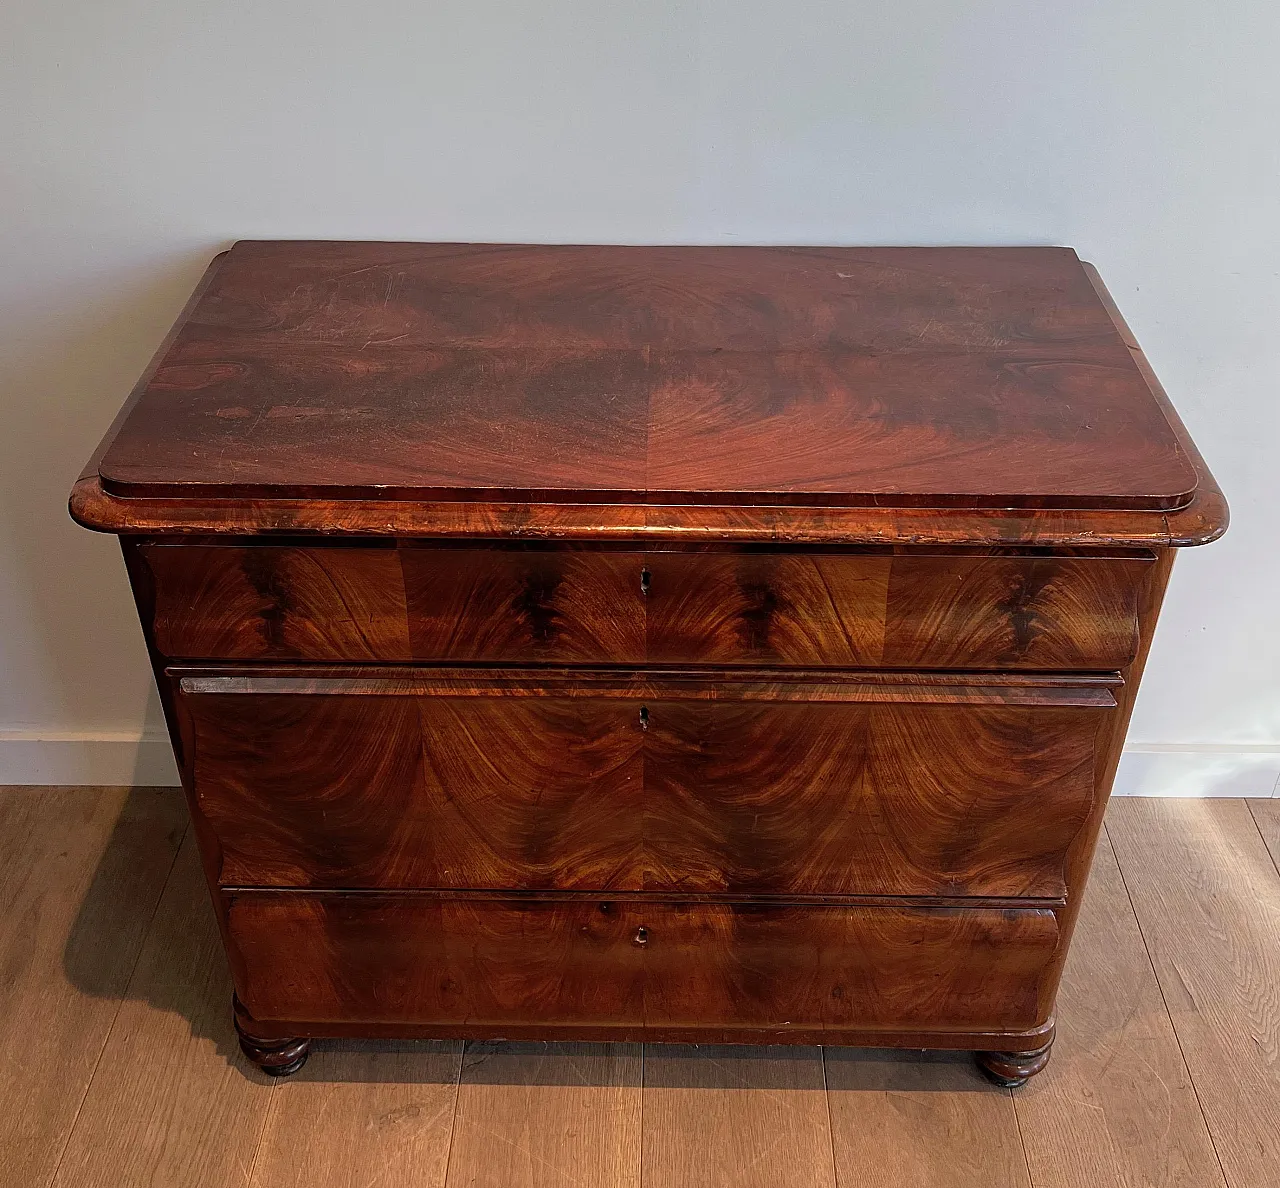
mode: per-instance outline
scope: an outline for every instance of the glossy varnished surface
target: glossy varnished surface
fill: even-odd
[[[118,495],[401,496],[416,500],[589,499],[682,503],[1175,508],[1187,503],[1197,487],[1196,470],[1070,249],[604,248],[246,242],[228,252],[98,467],[106,488]]]
[[[1211,541],[1227,523],[1223,498],[1096,277],[1064,250],[596,249],[244,243],[216,262],[72,494],[79,521],[119,533],[193,813],[193,832],[241,996],[238,1025],[253,1060],[298,1062],[308,1037],[347,1035],[818,1042],[977,1048],[1004,1074],[1029,1072],[1053,1035],[1052,1005],[1171,558],[1170,545]]]
[[[731,552],[639,552],[607,550],[282,547],[260,544],[254,547],[143,545],[138,551],[155,593],[154,639],[163,656],[193,659],[234,659],[773,664],[817,667],[1116,669],[1130,661],[1137,646],[1136,594],[1150,564],[1150,555],[1116,556]]]
[[[1042,975],[1058,944],[1054,913],[1046,909],[922,908],[651,903],[596,899],[526,900],[476,899],[421,895],[336,895],[239,892],[227,898],[236,988],[247,1013],[259,1021],[306,1018],[323,1027],[325,1021],[487,1026],[529,1023],[618,1030],[618,1038],[642,1035],[645,1028],[717,1031],[722,1028],[832,1032],[911,1025],[942,1031],[1040,1025],[1049,1011]]]
[[[539,550],[253,547],[147,545],[138,550],[155,590],[154,634],[157,648],[167,657],[201,659],[232,659],[616,662],[637,664],[645,659],[645,605],[641,587],[644,558],[634,553]]]
[[[1109,709],[1056,704],[1075,690],[1025,684],[1008,686],[1050,704],[994,705],[976,685],[868,685],[861,703],[786,702],[779,694],[745,701],[738,681],[649,684],[648,695],[583,696],[580,673],[548,688],[533,680],[500,690],[477,684],[460,697],[433,675],[388,697],[369,679],[329,677],[312,694],[259,693],[238,678],[188,678],[179,701],[201,812],[219,841],[219,881],[226,885],[385,888],[561,888],[754,893],[1063,896],[1064,857],[1094,803],[1095,739]],[[839,686],[812,685],[806,698],[839,697]]]
[[[647,623],[648,659],[653,662],[761,663],[906,668],[1119,668],[1129,661],[1136,646],[1135,593],[1149,563],[1146,558],[1078,558],[1051,556],[897,555],[732,552],[655,554],[651,557]]]

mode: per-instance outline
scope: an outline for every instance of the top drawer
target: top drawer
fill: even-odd
[[[890,554],[737,551],[701,552],[403,547],[305,547],[262,545],[142,545],[138,550],[152,592],[154,644],[168,658],[199,659],[799,665],[807,667],[998,668],[1108,670],[1125,666],[1137,652],[1137,592],[1153,558],[1146,556]]]

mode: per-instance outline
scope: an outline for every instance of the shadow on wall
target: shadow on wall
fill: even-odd
[[[233,1062],[244,1077],[262,1083],[266,1078],[240,1056],[231,1021],[231,981],[182,796],[175,789],[135,788],[130,791],[65,944],[63,964],[69,981],[82,994],[146,1004],[149,1009],[181,1017],[187,1027],[152,1027],[152,1034],[210,1049],[216,1058]],[[639,1059],[618,1064],[583,1059],[604,1046],[579,1043],[483,1043],[468,1044],[463,1071],[467,1081],[486,1084],[531,1083],[531,1056],[537,1058],[532,1080],[539,1085],[637,1084],[644,1075]],[[423,1083],[450,1082],[457,1076],[457,1041],[327,1041],[319,1044],[297,1080]],[[826,1060],[843,1088],[864,1091],[1005,1093],[980,1076],[969,1053],[827,1049]],[[780,1047],[667,1046],[662,1063],[651,1066],[645,1082],[653,1086],[713,1089],[796,1089],[792,1049]],[[123,979],[117,946],[150,921],[130,975]],[[156,1063],[172,1072],[173,1053],[156,1050]],[[159,878],[144,875],[158,866],[169,872],[161,892]],[[126,1022],[137,1034],[148,1026],[136,1016]],[[379,1054],[414,1054],[412,1059],[379,1059]],[[611,1045],[638,1054],[640,1045]]]
[[[0,617],[7,625],[8,678],[0,690],[0,726],[88,732],[140,728],[149,676],[121,557],[113,538],[79,529],[68,517],[66,503],[71,486],[208,263],[223,245],[212,244],[141,265],[94,269],[89,262],[79,274],[7,291],[0,308],[0,492]],[[145,707],[150,734],[163,731],[154,697]]]

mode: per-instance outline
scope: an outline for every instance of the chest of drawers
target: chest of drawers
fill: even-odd
[[[994,1078],[1019,1084],[1045,1064],[1054,1033],[1053,1000],[1174,548],[1213,540],[1227,525],[1222,496],[1095,276],[1069,250],[556,248],[389,244],[242,243],[218,258],[71,495],[75,518],[121,538],[236,988],[235,1015],[246,1053],[270,1072],[293,1072],[317,1036],[442,1036],[891,1045],[974,1049]]]

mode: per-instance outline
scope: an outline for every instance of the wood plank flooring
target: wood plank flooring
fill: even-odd
[[[990,1086],[965,1056],[849,1050],[565,1044],[322,1043],[297,1077],[272,1082],[239,1057],[229,1021],[229,981],[180,798],[174,790],[3,788],[0,797],[0,1179],[5,1188],[186,1188],[365,1188],[574,1188],[897,1188],[1084,1188],[1274,1188],[1280,1175],[1280,801],[1120,800],[1112,803],[1059,1000],[1059,1038],[1050,1068],[1017,1093]]]

